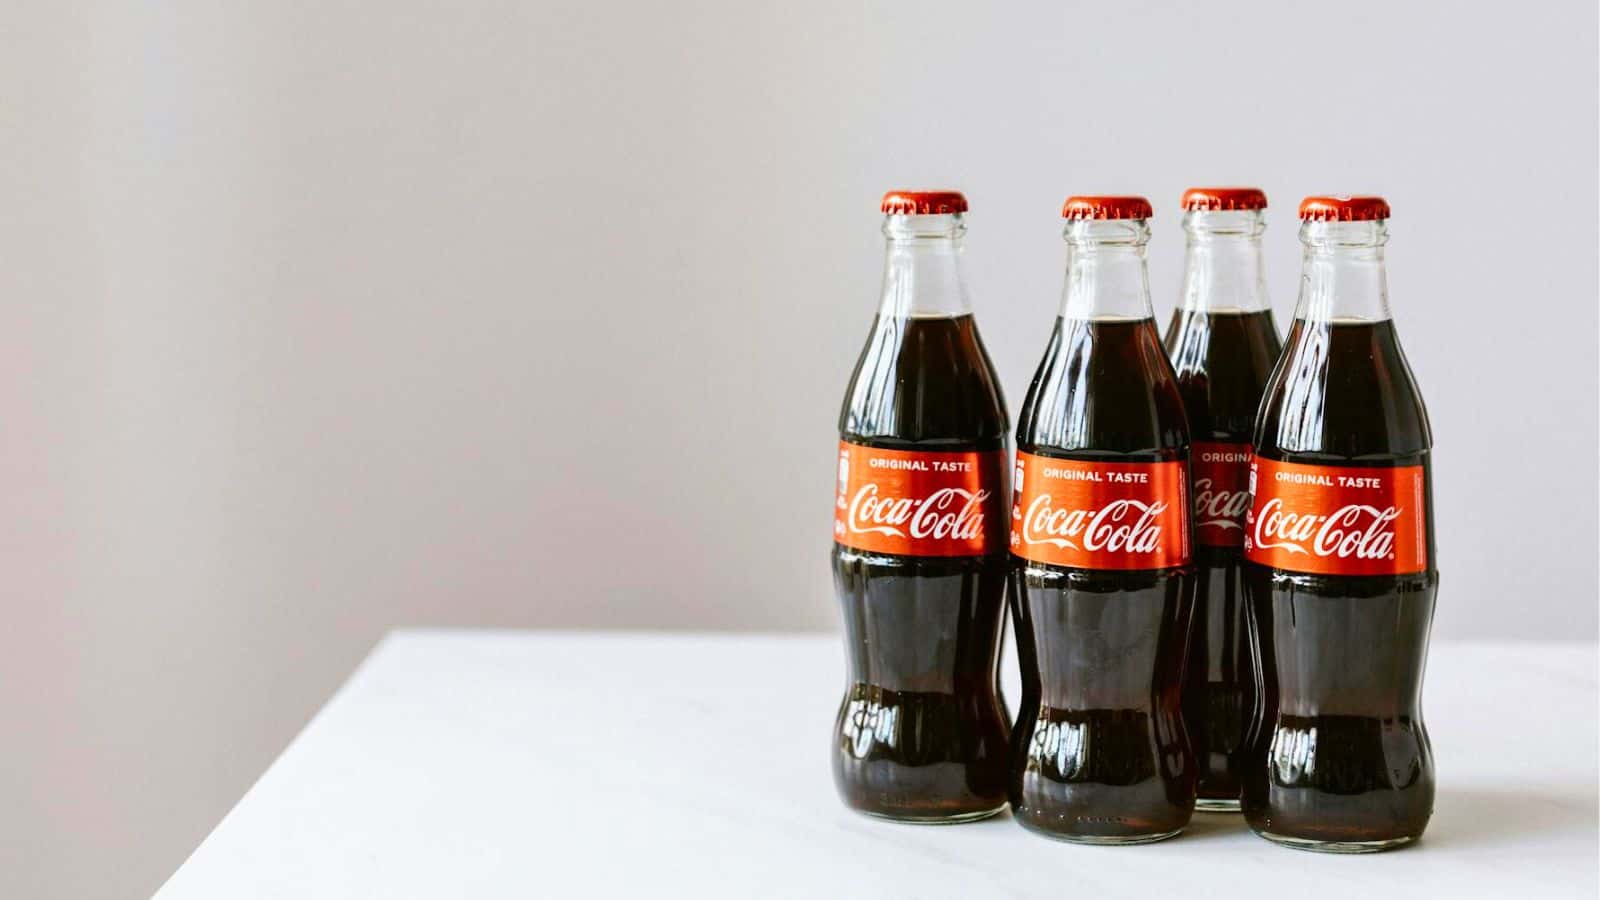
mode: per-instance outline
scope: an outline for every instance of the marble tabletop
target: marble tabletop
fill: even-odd
[[[1423,704],[1435,747],[1439,786],[1435,816],[1423,840],[1411,848],[1355,858],[1280,849],[1253,836],[1236,815],[1199,814],[1183,836],[1138,847],[1087,847],[1049,841],[1025,832],[1005,815],[977,824],[943,827],[892,825],[849,813],[835,797],[825,748],[845,675],[839,638],[832,636],[540,633],[499,631],[399,631],[387,637],[156,896],[162,900],[278,898],[505,898],[633,895],[699,897],[1276,897],[1594,897],[1600,888],[1597,795],[1597,651],[1594,643],[1435,643],[1429,661]]]

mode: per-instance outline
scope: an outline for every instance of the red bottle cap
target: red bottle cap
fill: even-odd
[[[894,215],[928,215],[964,213],[968,210],[968,202],[962,193],[955,191],[890,191],[883,196],[880,209],[883,213]]]
[[[1374,195],[1348,196],[1323,195],[1306,197],[1299,206],[1299,217],[1306,221],[1369,221],[1390,218],[1390,209],[1384,198]]]
[[[1153,216],[1153,210],[1147,199],[1137,196],[1071,196],[1065,202],[1062,209],[1063,218],[1071,220],[1093,219],[1098,220],[1133,219],[1145,219]]]
[[[1253,211],[1267,208],[1267,199],[1265,193],[1258,188],[1238,187],[1224,187],[1202,188],[1189,188],[1182,196],[1181,203],[1183,211]]]

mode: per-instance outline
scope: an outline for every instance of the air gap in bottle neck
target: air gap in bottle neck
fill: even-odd
[[[879,313],[884,318],[936,318],[968,315],[973,310],[961,260],[967,202],[963,195],[954,191],[892,191],[884,195],[881,208],[885,215],[883,230],[886,240],[886,255]]]
[[[1264,214],[1267,205],[1265,193],[1255,188],[1192,188],[1183,195],[1182,204],[1185,211],[1183,225],[1186,235],[1186,252],[1181,303],[1183,309],[1211,313],[1232,313],[1266,312],[1270,307],[1263,266],[1261,240],[1265,229]]]
[[[1123,321],[1153,318],[1145,250],[1150,236],[1148,221],[1153,211],[1145,198],[1130,196],[1073,196],[1064,203],[1062,214],[1067,221],[1063,234],[1068,249],[1066,275],[1060,314],[1063,319]]]
[[[1300,205],[1300,237],[1304,246],[1301,284],[1295,317],[1310,322],[1378,322],[1392,319],[1387,294],[1384,248],[1388,237],[1387,222],[1391,210],[1380,196],[1311,196]]]

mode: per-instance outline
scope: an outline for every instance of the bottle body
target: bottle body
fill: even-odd
[[[1434,796],[1433,755],[1419,700],[1438,579],[1432,520],[1431,434],[1425,409],[1389,314],[1382,281],[1382,222],[1308,222],[1302,233],[1309,238],[1301,301],[1283,356],[1270,381],[1255,432],[1245,581],[1260,682],[1243,793],[1243,814],[1256,833],[1289,846],[1337,852],[1381,850],[1417,839],[1430,819]]]
[[[1238,811],[1244,746],[1255,690],[1244,589],[1243,529],[1248,506],[1248,473],[1253,425],[1265,385],[1282,348],[1267,296],[1260,247],[1266,196],[1250,189],[1193,189],[1184,195],[1188,244],[1183,295],[1167,330],[1165,342],[1183,399],[1191,437],[1191,490],[1195,547],[1194,622],[1183,689],[1184,718],[1197,765],[1197,810]]]
[[[1004,511],[1008,419],[995,375],[953,267],[956,246],[896,246],[892,235],[884,301],[850,383],[840,418],[840,467],[831,565],[844,623],[848,674],[831,745],[836,787],[847,806],[862,812],[899,821],[941,823],[981,819],[1004,808],[1008,718],[997,686],[1005,572]],[[959,229],[945,221],[919,225],[931,236],[906,240],[948,243]],[[913,217],[891,217],[897,229]]]
[[[1181,717],[1180,693],[1191,615],[1193,578],[1187,524],[1187,430],[1173,373],[1149,313],[1148,296],[1124,309],[1104,301],[1118,264],[1138,267],[1121,277],[1143,280],[1142,237],[1135,247],[1109,250],[1138,256],[1120,263],[1107,259],[1103,247],[1072,248],[1066,301],[1019,418],[1011,530],[1012,553],[1008,600],[1015,623],[1023,693],[1012,745],[1010,799],[1017,822],[1046,836],[1083,843],[1139,843],[1170,837],[1186,826],[1194,807],[1196,771]]]

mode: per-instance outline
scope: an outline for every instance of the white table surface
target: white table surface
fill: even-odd
[[[1595,644],[1434,644],[1423,703],[1436,751],[1439,787],[1433,824],[1415,847],[1377,855],[1343,857],[1282,849],[1252,836],[1237,816],[1198,814],[1186,834],[1158,845],[1085,848],[1027,834],[1005,815],[972,825],[938,827],[886,824],[848,812],[834,795],[826,748],[845,673],[838,638],[829,636],[594,635],[479,631],[403,631],[389,636],[156,896],[164,900],[268,898],[503,898],[589,896],[1000,897],[1390,897],[1595,897],[1597,892],[1597,654]]]

